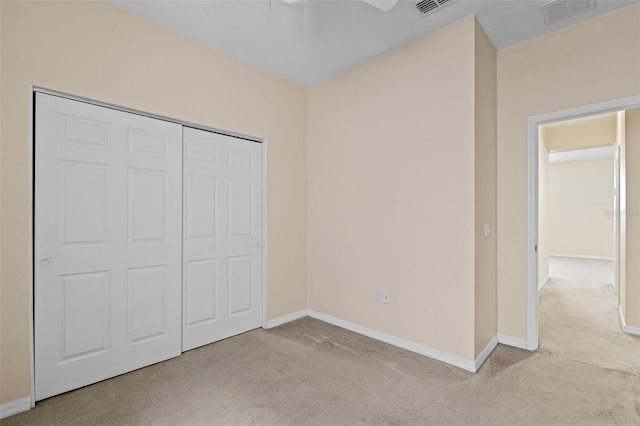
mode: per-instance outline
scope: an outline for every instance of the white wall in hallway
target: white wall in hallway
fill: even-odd
[[[607,257],[614,257],[613,196],[613,158],[554,163],[548,166],[549,174],[548,225],[549,253],[556,254]]]

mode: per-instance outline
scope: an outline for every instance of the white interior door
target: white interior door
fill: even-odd
[[[261,144],[237,138],[184,127],[184,169],[183,188],[184,198],[183,259],[183,351],[235,335],[261,326],[262,312],[262,157]]]
[[[181,351],[181,231],[182,126],[175,124],[49,95],[36,94],[35,254],[34,276],[35,374],[36,401],[179,355]]]

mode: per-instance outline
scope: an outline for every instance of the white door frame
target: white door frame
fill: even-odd
[[[262,235],[261,239],[262,257],[262,326],[264,327],[267,321],[267,189],[267,139],[259,137],[226,130],[139,110],[99,101],[37,86],[30,85],[28,91],[30,111],[29,144],[29,183],[32,190],[35,184],[33,176],[35,169],[35,136],[33,131],[35,123],[35,105],[34,101],[36,93],[42,93],[82,102],[179,124],[183,126],[221,134],[260,143],[262,148]],[[31,395],[31,408],[35,407],[35,360],[34,307],[34,261],[33,252],[35,247],[33,230],[35,225],[34,220],[34,193],[33,189],[30,198],[29,223],[31,224],[29,237],[30,245],[29,260],[31,265],[30,274],[29,314]]]
[[[614,152],[614,204],[613,208],[614,230],[614,281],[613,285],[614,289],[614,295],[618,296],[619,301],[620,273],[620,244],[621,218],[619,213],[620,211],[620,196],[621,192],[620,187],[621,169],[620,156],[621,152],[619,144],[616,144]],[[619,121],[619,115],[615,118]]]
[[[528,185],[527,208],[527,251],[526,302],[526,349],[535,351],[538,347],[538,258],[536,248],[538,241],[538,196],[539,192],[538,183],[538,160],[539,126],[545,124],[588,116],[598,114],[618,111],[640,106],[640,95],[635,95],[594,104],[528,117]]]

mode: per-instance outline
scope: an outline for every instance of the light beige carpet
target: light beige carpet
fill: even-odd
[[[625,351],[638,351],[640,341],[617,331],[610,318],[614,313],[596,308],[596,316],[607,316],[606,322],[584,316],[589,309],[581,310],[586,294],[576,294],[555,281],[541,293],[540,328],[541,350],[534,353],[499,345],[476,375],[448,365],[309,318],[302,319],[268,331],[260,329],[185,353],[180,357],[40,402],[33,410],[4,420],[2,425],[83,425],[87,424],[136,425],[487,425],[559,425],[640,424],[640,379],[637,370],[639,360]],[[596,286],[593,297],[601,292]]]
[[[551,281],[540,291],[539,304],[539,344],[541,352],[549,352],[555,356],[564,358],[634,375],[640,377],[640,337],[627,334],[621,331],[618,312],[618,298],[613,292],[613,262],[609,261],[560,258],[550,257],[550,271]]]

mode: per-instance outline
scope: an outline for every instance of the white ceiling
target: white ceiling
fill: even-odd
[[[416,1],[402,0],[388,12],[383,12],[359,0],[306,0],[300,5],[290,6],[279,0],[210,0],[188,1],[167,0],[143,1],[110,0],[133,12],[146,17],[170,29],[223,51],[257,67],[274,73],[301,86],[311,86],[394,48],[439,29],[474,13],[496,48],[500,49],[508,46],[616,9],[634,3],[639,0],[597,0],[597,8],[549,26],[545,25],[539,6],[549,0],[458,0],[425,17],[420,17],[414,6]]]

